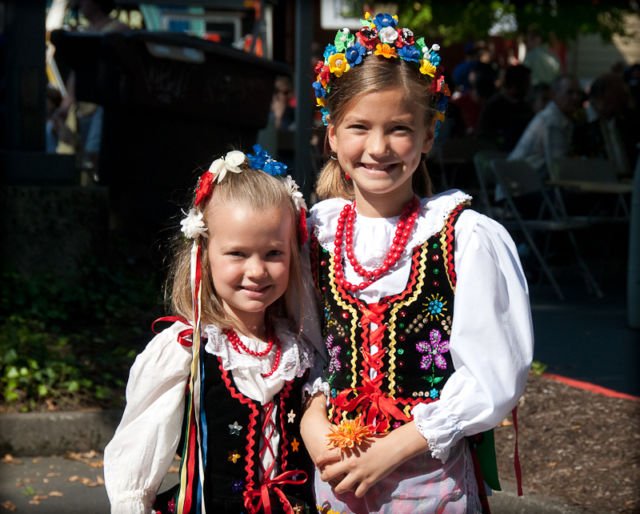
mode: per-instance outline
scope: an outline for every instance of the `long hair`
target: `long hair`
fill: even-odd
[[[436,112],[432,105],[433,98],[430,92],[431,80],[420,73],[416,66],[399,59],[387,59],[369,55],[360,65],[355,66],[338,78],[333,78],[330,92],[327,96],[326,102],[330,115],[329,124],[337,125],[341,122],[353,101],[362,95],[398,87],[402,89],[406,100],[415,104],[416,110],[424,111],[424,123],[428,130],[433,131]],[[316,185],[316,193],[319,199],[338,197],[354,199],[354,192],[352,183],[346,180],[337,160],[332,159],[327,162],[320,172]],[[423,158],[412,178],[413,190],[420,196],[430,196],[432,192],[432,184]],[[325,135],[325,151],[328,150],[328,142]]]
[[[288,286],[285,294],[267,309],[267,320],[276,317],[285,317],[297,321],[301,319],[301,303],[299,299],[302,291],[299,243],[296,229],[299,215],[288,190],[282,181],[263,172],[245,168],[242,173],[228,173],[220,184],[216,185],[212,195],[202,207],[206,225],[207,213],[214,205],[225,205],[229,208],[239,205],[246,205],[258,211],[273,208],[285,208],[292,215],[291,255]],[[170,298],[172,312],[189,320],[193,320],[192,297],[190,282],[191,251],[192,241],[181,238],[175,242],[175,255],[166,288],[166,297]],[[223,328],[236,328],[224,309],[222,302],[213,284],[207,247],[207,239],[202,239],[201,289],[202,297],[201,318],[204,324],[213,324]],[[208,226],[207,228],[208,237],[215,237]]]

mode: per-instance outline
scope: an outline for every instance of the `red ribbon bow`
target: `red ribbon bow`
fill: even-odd
[[[254,514],[261,511],[267,514],[271,514],[271,508],[270,491],[273,491],[278,497],[286,514],[293,514],[293,508],[280,486],[287,485],[303,485],[307,480],[307,472],[300,470],[290,470],[282,473],[271,479],[265,478],[259,489],[246,490],[244,494],[244,506],[250,514]],[[302,479],[293,479],[298,475],[303,475]]]
[[[344,390],[336,397],[335,404],[342,409],[348,412],[353,412],[358,406],[362,406],[365,414],[365,424],[373,427],[375,432],[380,433],[385,432],[389,427],[389,422],[390,418],[407,422],[410,421],[410,417],[404,414],[396,405],[395,401],[384,393],[368,380],[365,380],[362,386]],[[350,399],[348,398],[351,393],[357,395]],[[384,418],[380,420],[375,419],[380,415]]]

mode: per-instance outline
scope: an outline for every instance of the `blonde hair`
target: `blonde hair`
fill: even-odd
[[[213,193],[209,199],[197,208],[205,213],[213,206],[224,204],[230,208],[240,204],[247,205],[258,211],[273,208],[285,208],[291,215],[292,223],[291,246],[291,255],[288,286],[285,294],[267,309],[267,320],[277,317],[285,317],[296,322],[301,319],[300,295],[302,291],[299,244],[297,230],[299,216],[289,191],[282,181],[261,171],[252,170],[243,164],[243,173],[228,173],[220,184],[216,184]],[[167,283],[166,296],[170,298],[172,312],[189,320],[193,320],[192,294],[190,282],[192,241],[181,237],[176,243],[175,256]],[[223,308],[222,302],[214,288],[208,255],[206,239],[201,239],[202,256],[201,263],[201,294],[202,298],[201,317],[203,324],[214,324],[222,328],[232,328],[233,323]]]
[[[388,59],[369,56],[360,65],[355,66],[338,78],[332,78],[331,89],[326,99],[326,105],[330,114],[329,123],[335,125],[340,123],[349,109],[352,101],[362,95],[398,87],[402,89],[407,100],[415,103],[417,108],[422,109],[425,114],[425,126],[432,131],[436,112],[432,105],[433,99],[430,93],[431,81],[426,76],[421,74],[414,63],[408,63],[401,59]],[[316,185],[316,193],[320,199],[339,197],[350,199],[354,198],[353,184],[346,180],[337,160],[332,159],[327,162],[320,172]],[[432,192],[432,184],[423,158],[412,178],[413,189],[419,196],[430,196]],[[329,144],[325,136],[325,151]]]

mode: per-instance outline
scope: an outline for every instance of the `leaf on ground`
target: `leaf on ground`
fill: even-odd
[[[5,454],[2,459],[1,461],[2,463],[11,464],[21,464],[20,460],[15,458],[10,454]]]
[[[25,496],[31,496],[35,495],[36,491],[31,485],[26,485],[22,490],[22,494]]]
[[[49,496],[52,497],[61,497],[65,494],[59,491],[51,491],[50,493],[49,491]]]
[[[12,502],[7,500],[7,501],[2,502],[0,505],[3,509],[8,511],[11,512],[15,512],[17,509],[16,505]]]

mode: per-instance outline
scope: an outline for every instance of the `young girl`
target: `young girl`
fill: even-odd
[[[470,197],[458,190],[432,195],[423,157],[432,147],[437,121],[441,120],[448,92],[439,68],[438,45],[428,46],[386,13],[364,19],[364,26],[354,35],[344,28],[326,49],[314,86],[318,103],[323,109],[331,155],[316,184],[319,197],[328,198],[311,208],[312,268],[322,303],[322,328],[329,359],[323,378],[313,383],[313,396],[304,415],[301,428],[305,444],[318,469],[315,478],[316,501],[319,512],[451,513],[478,512],[482,509],[469,437],[491,429],[507,415],[522,394],[532,356],[532,330],[527,286],[513,242],[501,225],[469,209]]]
[[[255,156],[233,150],[217,161],[200,178],[192,208],[181,224],[185,239],[180,246],[172,274],[172,305],[175,316],[161,319],[175,323],[158,334],[135,360],[127,387],[127,404],[121,423],[104,454],[106,487],[114,514],[155,513],[283,512],[301,511],[309,502],[311,490],[306,470],[312,470],[299,433],[300,381],[311,363],[312,349],[298,336],[301,325],[301,287],[299,246],[306,237],[304,200],[292,178],[280,177],[286,168],[257,147]],[[181,442],[180,483],[175,495],[169,493],[153,501]]]

